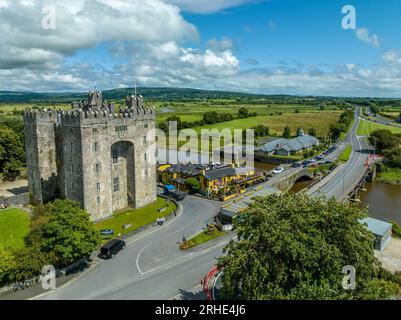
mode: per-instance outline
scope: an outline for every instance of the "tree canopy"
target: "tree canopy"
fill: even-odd
[[[100,243],[100,237],[93,224],[89,218],[89,214],[84,210],[80,208],[79,203],[69,200],[64,200],[58,199],[46,206],[45,211],[45,216],[36,218],[36,224],[33,222],[27,241],[35,243],[42,253],[54,254],[57,260],[56,263],[59,266],[65,266],[93,252]]]
[[[219,266],[224,267],[222,295],[226,297],[242,297],[248,300],[279,299],[340,299],[353,298],[368,299],[385,298],[399,291],[398,285],[379,278],[381,267],[374,255],[373,245],[374,237],[358,220],[366,217],[366,211],[359,208],[342,204],[332,200],[310,198],[306,195],[286,195],[273,195],[256,199],[255,203],[243,212],[236,227],[238,228],[238,241],[233,241],[225,248],[226,256],[219,258]],[[356,290],[345,290],[342,286],[343,275],[342,268],[350,264],[356,268]]]
[[[20,134],[16,133],[13,129],[3,124],[0,124],[0,172],[10,176],[19,172],[20,168],[25,160],[25,156],[23,144]]]

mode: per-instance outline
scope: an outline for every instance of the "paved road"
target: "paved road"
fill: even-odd
[[[379,114],[375,116],[371,111],[369,107],[367,110],[369,115],[372,117],[374,117],[374,120],[370,119],[366,117],[361,113],[360,116],[366,120],[369,121],[380,124],[389,126],[394,127],[400,128],[401,126],[401,124],[395,120],[384,117],[380,115]]]
[[[193,250],[192,252],[181,252],[178,248],[178,244],[182,239],[184,232],[188,237],[201,231],[207,220],[211,221],[221,207],[221,203],[215,202],[192,196],[188,196],[182,203],[182,214],[169,224],[154,230],[140,238],[128,244],[126,248],[113,259],[100,263],[96,268],[69,285],[45,296],[40,299],[170,299],[179,295],[184,299],[189,299],[195,295],[199,299],[199,292],[193,290],[216,262],[216,257],[221,256],[223,247],[228,243],[229,239],[223,239],[207,245],[204,249]],[[345,186],[352,185],[365,169],[364,165],[367,154],[363,153],[364,145],[356,135],[356,129],[359,123],[359,117],[356,116],[355,124],[347,138],[354,148],[350,160],[337,175],[321,187],[320,191],[339,199],[344,196],[343,180]],[[297,169],[292,168],[281,175],[293,174]]]
[[[324,194],[329,197],[333,197],[342,202],[352,190],[362,177],[362,176],[366,169],[365,163],[368,157],[370,147],[361,138],[357,136],[357,130],[360,120],[359,116],[356,113],[355,118],[355,122],[345,141],[346,144],[351,144],[353,150],[352,151],[349,161],[333,176],[328,179],[322,181],[322,186],[317,191],[310,193],[313,196],[317,196],[320,194]]]
[[[78,280],[69,285],[41,298],[43,299],[168,299],[193,288],[216,262],[215,258],[222,254],[222,249],[228,240],[216,244],[212,247],[201,251],[191,252],[181,252],[178,248],[178,244],[182,239],[184,233],[188,236],[196,234],[201,231],[207,220],[211,221],[221,207],[221,203],[207,200],[193,196],[188,196],[182,202],[182,214],[169,224],[154,230],[131,243],[113,259],[102,262],[93,270],[85,274]]]

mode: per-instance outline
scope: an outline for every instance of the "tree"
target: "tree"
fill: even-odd
[[[200,182],[195,178],[187,178],[184,182],[187,187],[192,191],[199,191],[200,189]]]
[[[238,111],[238,117],[241,118],[247,118],[249,115],[248,109],[247,109],[243,107],[241,107]]]
[[[1,245],[0,246],[0,284],[4,284],[10,281],[10,273],[15,267],[16,266],[14,257],[12,253]]]
[[[19,170],[25,160],[25,156],[24,149],[22,142],[18,134],[14,130],[7,126],[1,124],[0,127],[0,171],[7,175],[11,176],[19,173]]]
[[[223,285],[222,294],[227,298],[242,297],[247,300],[280,299],[309,299],[386,298],[401,291],[399,286],[379,278],[381,267],[373,251],[374,236],[358,221],[367,216],[366,210],[336,202],[335,199],[313,198],[303,194],[283,194],[257,198],[251,206],[243,212],[235,224],[238,231],[238,241],[232,241],[224,250],[227,254],[219,259],[218,264],[224,271],[222,278]],[[342,286],[343,277],[342,268],[350,264],[356,268],[356,290],[344,290]]]
[[[263,125],[259,125],[257,126],[252,128],[254,131],[254,136],[257,137],[264,137],[269,135],[269,128]],[[243,131],[244,136],[247,134],[245,133],[247,132]]]
[[[46,253],[42,252],[38,246],[28,247],[22,249],[15,252],[15,266],[10,273],[10,280],[19,282],[39,276],[41,272],[43,267],[47,265],[56,265],[57,260],[53,253]]]
[[[315,128],[311,128],[308,130],[308,134],[311,136],[312,136],[316,137],[317,135],[317,129]]]
[[[388,150],[383,150],[383,153],[385,157],[385,162],[389,165],[393,167],[397,167],[401,168],[401,148],[394,148],[392,149]]]
[[[384,152],[382,151],[386,149],[391,149],[395,148],[399,146],[401,142],[400,139],[389,130],[387,129],[379,129],[381,130],[376,130],[371,133],[369,137],[369,142],[373,145],[374,145],[378,153]]]
[[[55,254],[57,266],[64,266],[74,262],[79,259],[93,252],[100,243],[100,237],[93,224],[89,219],[89,215],[85,210],[81,209],[79,203],[74,201],[58,199],[47,205],[45,209],[46,213],[46,218],[42,218],[42,223],[32,229],[28,239],[36,239],[37,245],[41,252],[49,254]]]
[[[205,112],[203,116],[203,120],[205,124],[214,124],[218,122],[219,115],[218,114],[216,111],[213,111],[209,112]]]
[[[291,137],[291,131],[290,127],[286,126],[283,131],[283,135],[282,136],[287,139]]]

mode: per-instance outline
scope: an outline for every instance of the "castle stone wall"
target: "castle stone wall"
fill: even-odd
[[[34,110],[25,112],[25,124],[29,185],[33,200],[40,202],[47,202],[58,195],[64,198],[76,200],[90,213],[93,220],[99,220],[129,206],[137,208],[156,201],[156,175],[155,146],[155,112],[153,108],[147,108],[142,105],[142,98],[131,96],[126,99],[126,108],[117,113],[112,113],[114,106],[101,101],[101,94],[91,92],[87,102],[74,103],[74,108],[70,111],[55,111],[47,112]],[[47,179],[50,183],[43,184]]]

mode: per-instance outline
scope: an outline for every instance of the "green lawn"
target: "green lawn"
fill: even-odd
[[[197,246],[203,243],[205,243],[209,241],[224,235],[226,233],[225,232],[217,230],[212,234],[208,234],[207,231],[203,231],[194,237],[188,240],[189,246],[187,249]]]
[[[111,218],[96,224],[96,227],[99,231],[105,229],[114,229],[114,236],[118,236],[119,232],[123,235],[141,227],[155,222],[157,218],[166,217],[172,213],[177,208],[173,202],[167,202],[165,198],[158,197],[156,202],[142,208],[128,210],[124,212],[115,214]],[[129,228],[124,230],[122,226],[127,224],[132,224]],[[162,212],[158,212],[158,209],[166,207],[166,210]]]
[[[387,129],[396,134],[401,134],[401,127],[399,128],[391,126],[380,124],[365,120],[361,120],[357,130],[357,134],[361,136],[366,136],[370,134],[372,132],[376,130],[383,129]]]
[[[350,158],[350,156],[352,151],[352,147],[353,146],[349,145],[347,147],[341,155],[340,154],[339,160],[342,161],[347,162]]]
[[[23,210],[11,208],[12,209],[0,210],[0,244],[13,249],[20,249],[25,246],[24,239],[29,232],[30,220],[29,214]]]

